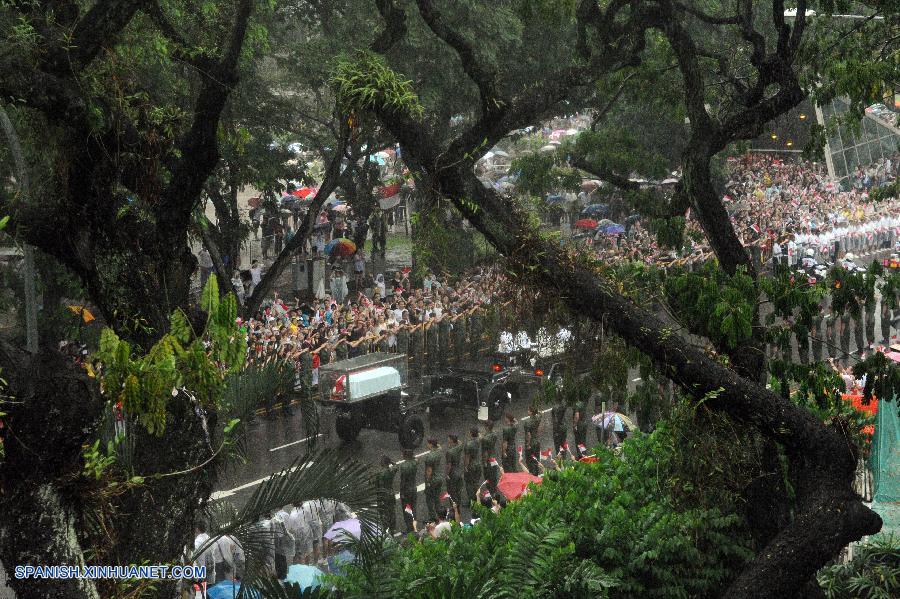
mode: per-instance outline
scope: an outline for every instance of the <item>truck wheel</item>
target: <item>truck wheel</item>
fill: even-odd
[[[351,443],[356,440],[361,427],[351,413],[347,412],[340,412],[336,415],[335,422],[336,432],[339,438],[344,442]]]
[[[408,449],[413,449],[420,446],[424,438],[425,426],[421,417],[417,415],[409,415],[402,421],[398,436],[401,447]]]

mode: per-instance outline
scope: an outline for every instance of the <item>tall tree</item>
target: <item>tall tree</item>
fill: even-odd
[[[578,35],[570,54],[578,59],[533,79],[527,87],[504,86],[512,77],[499,78],[493,64],[482,56],[472,39],[455,28],[432,0],[416,0],[413,15],[391,0],[376,2],[386,24],[378,49],[393,58],[391,48],[406,32],[405,23],[422,19],[436,38],[457,55],[459,68],[477,89],[478,101],[464,130],[445,141],[428,129],[411,83],[399,94],[396,82],[388,86],[369,79],[366,96],[349,84],[344,92],[348,98],[369,98],[367,105],[400,142],[404,158],[421,186],[449,199],[484,236],[520,270],[522,280],[556,288],[572,309],[598,320],[605,320],[613,331],[654,360],[665,373],[691,393],[715,393],[707,404],[783,446],[790,461],[798,500],[794,517],[759,553],[727,591],[728,597],[797,596],[803,593],[814,573],[846,544],[880,529],[880,518],[863,505],[851,487],[857,458],[842,429],[820,422],[812,414],[760,386],[757,365],[734,370],[695,348],[658,318],[620,294],[596,268],[544,239],[531,223],[529,216],[515,201],[486,188],[473,174],[474,161],[508,132],[553,112],[574,88],[601,82],[610,74],[639,67],[650,36],[663,35],[684,79],[684,101],[691,119],[691,137],[683,156],[685,176],[680,189],[695,210],[725,271],[756,271],[735,233],[710,178],[710,159],[733,141],[755,136],[768,121],[792,107],[804,97],[798,53],[804,46],[806,2],[799,2],[795,22],[787,24],[782,1],[775,0],[763,7],[739,1],[733,12],[716,15],[673,1],[599,3],[589,0],[576,3]],[[692,32],[688,24],[696,19],[743,50],[732,55],[741,65],[741,79],[729,83],[742,92],[741,104],[715,106],[723,115],[710,116],[700,62],[709,51],[703,46],[706,36]]]

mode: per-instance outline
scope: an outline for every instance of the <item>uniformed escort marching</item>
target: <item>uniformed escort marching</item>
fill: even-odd
[[[507,426],[502,430],[502,444],[503,466],[504,471],[511,472],[518,471],[517,460],[516,442],[517,430],[515,417],[510,413],[506,413]]]
[[[396,515],[395,506],[394,483],[396,472],[395,466],[388,456],[382,455],[382,470],[378,477],[379,489],[381,496],[381,513],[382,521],[386,529],[392,531],[396,529]]]
[[[493,430],[495,424],[491,421],[484,422],[485,430],[481,443],[481,456],[483,472],[485,478],[488,482],[488,488],[494,496],[499,496],[499,481],[502,471],[497,453],[497,435]]]
[[[465,492],[463,472],[463,447],[460,443],[457,435],[448,434],[448,448],[446,452],[446,470],[447,474],[446,487],[447,491],[454,502],[459,504],[465,500]]]
[[[586,409],[586,403],[583,401],[578,401],[573,409],[573,431],[576,447],[576,456],[579,460],[586,454],[586,450],[582,450],[587,444],[588,421]]]
[[[525,442],[526,464],[529,472],[533,475],[537,476],[540,472],[538,457],[540,450],[540,432],[541,416],[536,407],[532,405],[529,408],[529,417],[524,426]]]
[[[484,479],[482,474],[482,470],[480,458],[480,445],[479,432],[477,428],[470,429],[470,438],[465,447],[465,473],[464,475],[469,502],[474,505],[479,499],[477,496],[478,490]]]
[[[551,411],[552,425],[552,432],[554,448],[553,447],[554,454],[559,451],[562,446],[567,442],[567,426],[565,416],[566,416],[567,408],[565,404],[561,402],[553,406]]]
[[[424,460],[425,468],[425,497],[429,520],[433,522],[437,521],[438,514],[440,506],[440,496],[442,491],[443,483],[441,475],[441,466],[442,458],[440,448],[436,439],[428,439],[427,443],[429,451]]]
[[[407,531],[410,532],[415,532],[416,486],[417,465],[412,450],[407,449],[403,451],[403,462],[399,465],[400,485],[399,493]]]

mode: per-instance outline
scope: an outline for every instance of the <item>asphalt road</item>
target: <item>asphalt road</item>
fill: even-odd
[[[299,409],[295,407],[293,416],[284,415],[279,410],[270,417],[259,416],[251,427],[247,463],[231,466],[221,474],[212,500],[225,499],[240,507],[261,483],[272,474],[289,467],[306,452],[312,435],[305,430]],[[386,455],[396,463],[402,460],[400,443],[395,433],[363,429],[354,444],[345,444],[335,435],[333,423],[323,416],[316,442],[329,450],[380,468],[381,456]],[[475,411],[447,409],[440,418],[425,416],[426,430],[425,438],[434,437],[445,448],[448,434],[457,434],[462,441],[472,427],[480,427]],[[517,445],[521,445],[524,439],[522,424],[537,387],[532,385],[527,393],[513,402],[508,408],[519,419]],[[544,413],[540,431],[542,448],[550,448],[553,444],[549,413]],[[424,490],[424,468],[423,459],[419,459],[419,487],[417,515],[425,514]],[[569,444],[574,452],[575,444],[571,429],[571,411],[567,414]],[[593,426],[589,426],[588,447],[593,446],[598,440]],[[601,412],[601,405],[593,406],[593,398],[587,410],[591,414]],[[427,454],[425,443],[415,451],[418,459]],[[504,423],[498,422],[494,428],[499,433]],[[402,522],[398,500],[397,522]],[[395,479],[395,496],[398,490]]]

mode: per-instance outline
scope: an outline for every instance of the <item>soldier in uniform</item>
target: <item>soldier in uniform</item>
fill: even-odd
[[[396,473],[395,466],[388,456],[382,455],[382,470],[378,478],[379,488],[382,495],[381,502],[381,516],[383,524],[386,530],[394,530],[396,526],[396,517],[394,487],[394,481]]]
[[[489,420],[484,423],[485,431],[482,437],[481,444],[481,452],[482,466],[485,479],[488,481],[488,488],[495,497],[499,495],[499,490],[498,486],[500,477],[503,471],[500,465],[497,453],[497,444],[498,438],[496,433],[493,429],[495,424]]]
[[[540,472],[537,456],[540,452],[540,431],[541,417],[536,407],[532,405],[529,408],[529,417],[524,426],[525,440],[526,464],[529,472],[533,475],[537,476]]]
[[[416,488],[416,484],[417,464],[412,450],[407,449],[403,451],[403,462],[399,464],[400,486],[399,492],[401,505],[404,507],[404,518],[406,526],[408,532],[415,532],[415,514],[417,493]]]
[[[465,462],[465,472],[464,476],[468,495],[471,504],[478,501],[477,493],[483,479],[480,457],[480,445],[479,432],[477,428],[470,429],[470,440],[466,443],[464,456]]]
[[[510,413],[506,413],[507,426],[502,430],[502,445],[503,467],[504,471],[514,472],[518,470],[517,464],[518,460],[516,453],[516,442],[517,430],[515,417]]]
[[[448,434],[448,447],[445,458],[446,466],[446,489],[453,501],[458,504],[464,500],[465,496],[465,491],[463,473],[463,446],[461,445],[457,436],[453,434]]]
[[[427,441],[429,452],[426,456],[424,461],[425,467],[425,494],[426,504],[430,521],[436,522],[440,506],[440,497],[442,490],[443,483],[440,475],[442,459],[440,449],[437,440],[432,438]]]
[[[586,408],[586,404],[583,400],[579,400],[573,408],[573,431],[576,447],[576,456],[579,460],[586,454],[580,449],[587,446],[588,418]]]
[[[866,302],[865,309],[865,323],[866,341],[869,346],[875,346],[875,319],[876,304],[874,298]]]
[[[567,408],[564,403],[559,402],[551,409],[552,425],[552,433],[554,446],[553,450],[554,454],[559,451],[563,445],[567,442],[567,428],[565,419]]]

